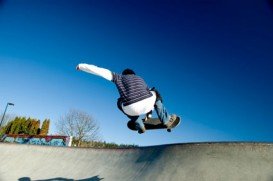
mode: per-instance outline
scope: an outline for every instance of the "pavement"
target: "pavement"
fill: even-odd
[[[191,143],[164,145],[125,149],[104,149],[82,148],[42,146],[15,144],[0,143],[0,181],[30,181],[34,180],[47,181],[59,180],[60,181],[70,181],[75,180],[86,181],[115,180],[120,181],[153,180],[166,181],[172,180],[179,181],[228,181],[226,180],[235,181],[239,180],[254,181],[273,181],[273,143],[231,143],[225,142],[223,143]]]

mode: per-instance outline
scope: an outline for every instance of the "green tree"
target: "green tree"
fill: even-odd
[[[40,135],[47,135],[49,131],[50,121],[49,119],[45,119],[43,122],[40,132]]]
[[[21,127],[21,134],[25,134],[28,135],[30,131],[29,129],[30,127],[31,122],[31,118],[27,118],[29,119],[25,119],[22,124]]]
[[[9,133],[13,124],[13,122],[9,122],[6,126],[1,128],[0,135],[6,134],[10,134]]]
[[[10,134],[12,126],[14,123],[12,120],[11,122],[10,122],[4,127],[3,132],[5,134]]]
[[[40,120],[31,118],[21,117],[15,117],[14,120],[10,121],[7,125],[1,128],[0,132],[1,136],[3,134],[19,134],[36,135],[40,134],[43,135],[47,135],[49,128],[50,121],[49,119],[45,119],[45,122],[44,120],[41,130],[40,127]]]
[[[12,114],[7,114],[9,113],[5,114],[4,118],[1,127],[2,125],[2,128],[7,125],[10,121],[14,120],[16,116]],[[2,119],[3,118],[3,114],[4,113],[0,114],[0,119]],[[1,3],[1,0],[0,1]]]
[[[40,127],[40,120],[32,119],[30,124],[29,135],[37,135],[38,132]]]
[[[18,117],[17,116],[14,120],[9,132],[7,133],[10,134],[15,134],[15,133],[17,129],[20,118]]]

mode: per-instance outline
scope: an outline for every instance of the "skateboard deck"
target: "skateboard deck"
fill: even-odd
[[[143,120],[143,124],[144,122],[145,128],[146,130],[161,129],[167,129],[168,132],[171,132],[171,130],[178,126],[181,120],[180,121],[180,117],[178,117],[178,119],[174,121],[174,123],[169,127],[167,127],[161,123],[161,121],[157,118],[149,118],[145,120],[144,118]],[[135,127],[135,123],[133,121],[129,121],[127,124],[128,128],[132,130],[137,131],[137,129]]]

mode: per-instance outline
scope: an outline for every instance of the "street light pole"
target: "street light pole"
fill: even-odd
[[[5,110],[0,123],[0,128],[2,125],[2,123],[4,119],[7,109],[9,105],[14,106],[14,104],[12,103],[7,103]]]

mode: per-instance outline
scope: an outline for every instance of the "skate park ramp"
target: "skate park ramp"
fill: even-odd
[[[83,181],[116,180],[123,180],[127,181],[134,180],[147,180],[151,181],[158,180],[163,181],[168,180],[203,181],[211,181],[218,180],[223,181],[227,180],[234,181],[238,180],[273,181],[273,143],[196,143],[176,144],[125,149],[103,149],[81,148],[41,146],[29,145],[12,144],[0,143],[0,181],[28,181],[32,180],[49,181],[57,180],[66,181],[78,180]]]

